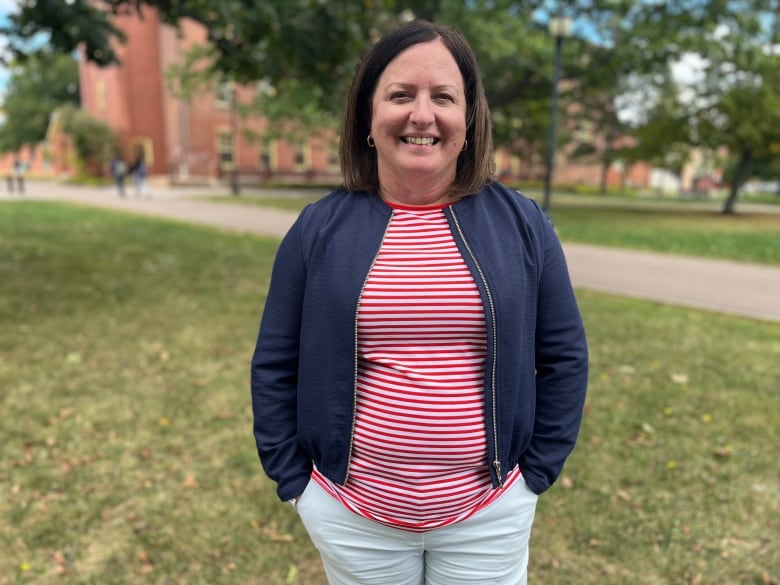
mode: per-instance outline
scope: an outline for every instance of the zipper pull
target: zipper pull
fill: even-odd
[[[501,463],[498,459],[494,459],[493,465],[497,475],[500,489],[501,488],[503,488],[503,481],[501,471]]]

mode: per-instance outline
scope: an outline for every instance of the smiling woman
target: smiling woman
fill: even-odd
[[[441,40],[437,40],[412,46],[391,62],[379,78],[372,102],[371,138],[375,144],[381,195],[386,201],[415,205],[431,205],[445,201],[450,197],[449,188],[456,175],[458,157],[466,145],[466,102],[462,76],[454,59]]]
[[[493,181],[490,117],[475,56],[464,38],[452,28],[415,20],[391,32],[372,47],[359,65],[348,96],[340,152],[345,186],[305,208],[279,247],[252,363],[251,380],[256,446],[266,473],[276,482],[279,499],[292,503],[320,554],[331,585],[394,583],[524,585],[527,581],[528,544],[538,496],[556,480],[577,438],[585,395],[588,363],[584,331],[560,245],[550,222],[535,203]]]

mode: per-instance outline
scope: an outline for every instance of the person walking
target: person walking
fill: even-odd
[[[121,199],[125,197],[125,181],[128,170],[127,164],[117,152],[110,164],[110,170],[116,186],[118,195]]]
[[[458,30],[416,19],[387,34],[368,51],[357,69],[347,100],[339,148],[344,185],[303,210],[284,238],[277,253],[251,364],[251,391],[255,445],[265,472],[275,483],[279,499],[292,503],[319,553],[331,585],[429,585],[478,584],[518,585],[527,583],[528,545],[538,497],[554,483],[577,440],[589,376],[586,336],[560,243],[550,222],[536,203],[494,180],[490,114],[474,53]]]
[[[147,168],[143,148],[139,147],[136,150],[136,154],[130,169],[134,187],[134,192],[136,197],[143,197],[149,195],[147,184]]]
[[[13,168],[14,176],[16,183],[16,189],[20,196],[23,196],[25,192],[25,181],[26,163],[19,159],[15,159],[13,164]]]

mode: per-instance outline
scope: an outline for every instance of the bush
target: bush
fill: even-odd
[[[120,142],[117,133],[106,123],[95,118],[90,113],[67,104],[58,111],[62,121],[62,131],[69,135],[80,161],[79,167],[82,172],[94,176],[103,176],[104,170],[110,162],[115,152],[120,150]]]

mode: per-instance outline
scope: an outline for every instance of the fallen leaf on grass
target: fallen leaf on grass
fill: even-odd
[[[725,446],[717,448],[713,450],[713,455],[720,458],[727,458],[731,456],[733,449],[731,445],[725,445]]]
[[[64,554],[58,550],[52,554],[52,560],[55,565],[55,571],[58,575],[62,576],[67,573],[67,561]]]
[[[141,564],[138,571],[142,574],[148,574],[154,571],[155,569],[150,557],[148,551],[144,550],[140,550],[137,555],[138,559]]]
[[[269,525],[262,528],[261,531],[263,535],[273,541],[278,542],[292,542],[294,539],[292,535],[287,533],[283,533],[279,532],[277,527],[275,523]]]
[[[190,489],[194,489],[200,486],[199,482],[195,476],[190,474],[191,475],[187,475],[183,482],[183,486]]]

